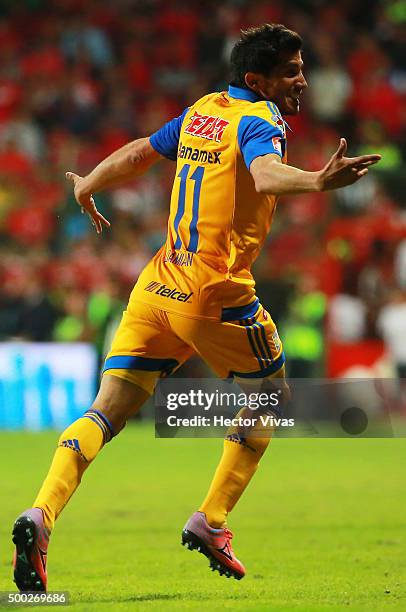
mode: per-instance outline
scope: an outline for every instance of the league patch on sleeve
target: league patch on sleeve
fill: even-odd
[[[282,150],[281,141],[281,137],[274,136],[276,137],[272,137],[272,143],[276,151],[282,156]]]

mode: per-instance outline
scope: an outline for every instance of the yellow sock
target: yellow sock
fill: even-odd
[[[225,527],[228,513],[232,510],[249,483],[257,468],[260,460],[269,443],[272,432],[271,428],[265,429],[258,420],[256,425],[247,436],[243,435],[236,430],[230,431],[225,440],[223,454],[214,476],[207,495],[199,510],[205,513],[208,523],[215,528]],[[237,416],[248,416],[244,408]],[[252,410],[250,413],[252,419]]]
[[[111,439],[113,431],[106,417],[97,410],[89,410],[83,416],[73,423],[61,434],[58,444],[50,469],[32,506],[43,509],[45,526],[51,531],[56,519],[80,483],[83,473],[105,443]]]

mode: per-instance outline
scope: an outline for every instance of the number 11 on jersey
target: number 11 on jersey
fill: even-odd
[[[177,176],[180,180],[180,186],[177,212],[174,221],[174,229],[177,236],[174,248],[177,249],[181,248],[182,242],[179,233],[179,224],[185,212],[186,196],[186,190],[187,180],[194,181],[193,191],[192,212],[192,218],[189,227],[189,233],[190,237],[188,246],[186,251],[196,253],[198,245],[198,241],[199,237],[197,227],[199,211],[199,206],[201,187],[205,169],[203,166],[198,166],[189,178],[188,176],[191,168],[189,164],[185,164]]]

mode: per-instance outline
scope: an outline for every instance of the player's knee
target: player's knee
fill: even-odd
[[[281,399],[282,407],[284,407],[290,402],[291,398],[291,391],[289,386],[285,379],[281,379],[279,383],[279,387],[281,392]]]
[[[272,402],[268,410],[282,416],[284,410],[291,398],[291,393],[289,385],[284,378],[275,378],[271,379],[269,378],[262,381],[260,392],[262,393],[266,393],[270,399],[272,397]]]
[[[126,413],[121,405],[116,403],[110,399],[110,401],[102,401],[97,398],[94,402],[91,407],[92,410],[96,410],[104,415],[104,416],[108,421],[111,425],[114,435],[117,435],[124,427],[126,423],[127,419]]]
[[[91,408],[102,413],[111,425],[116,436],[124,427],[127,421],[130,417],[137,413],[139,409],[149,397],[149,393],[131,382],[122,379],[116,376],[109,376],[103,376],[101,386],[97,396]]]

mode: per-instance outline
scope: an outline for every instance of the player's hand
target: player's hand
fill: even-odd
[[[110,227],[110,223],[97,209],[92,194],[87,191],[85,187],[85,179],[82,177],[72,172],[66,172],[66,178],[74,183],[74,195],[77,202],[81,209],[82,215],[86,212],[90,219],[98,234],[102,233],[103,229],[103,226]]]
[[[380,161],[381,157],[378,153],[350,158],[344,156],[347,150],[347,143],[345,138],[341,138],[338,149],[326,165],[320,172],[320,183],[321,191],[331,190],[353,184],[368,173],[368,167]]]

